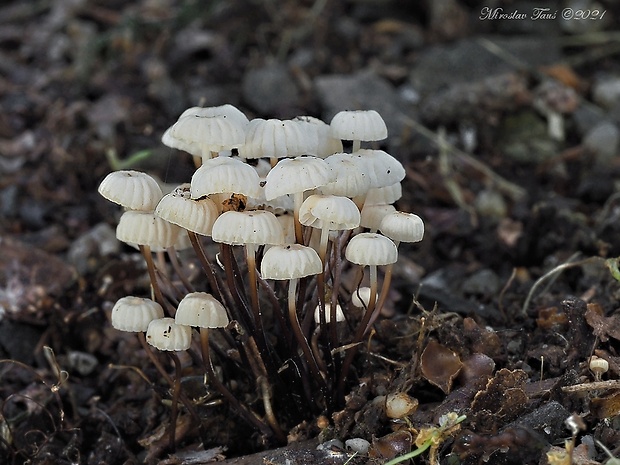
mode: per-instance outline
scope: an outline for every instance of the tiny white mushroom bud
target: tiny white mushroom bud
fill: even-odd
[[[590,358],[589,369],[593,372],[597,381],[599,381],[602,375],[607,372],[609,368],[609,364],[606,360],[594,355]]]
[[[386,415],[390,418],[395,419],[402,418],[410,414],[416,410],[418,406],[418,400],[403,392],[398,392],[386,395],[386,406],[385,404]]]

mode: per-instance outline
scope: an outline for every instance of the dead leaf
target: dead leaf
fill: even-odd
[[[444,393],[448,394],[451,389],[453,381],[460,371],[462,367],[462,362],[457,354],[433,340],[431,340],[423,351],[420,362],[421,371],[424,378],[432,384],[440,388]]]
[[[616,313],[608,317],[605,317],[602,312],[602,308],[596,304],[588,304],[585,316],[586,321],[593,329],[593,334],[599,338],[603,342],[608,341],[609,337],[620,341],[620,314]]]

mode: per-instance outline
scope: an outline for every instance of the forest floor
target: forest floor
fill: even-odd
[[[208,462],[290,464],[384,463],[425,443],[420,432],[435,432],[437,440],[415,463],[470,464],[603,464],[609,457],[602,446],[620,458],[620,283],[612,276],[620,248],[620,40],[617,33],[620,8],[615,2],[542,1],[554,17],[540,16],[540,4],[523,1],[430,0],[422,2],[338,0],[229,1],[137,0],[41,0],[5,2],[0,6],[0,388],[0,462],[8,464],[199,464]],[[148,277],[139,254],[114,239],[120,209],[97,195],[97,184],[113,169],[128,168],[147,171],[168,183],[188,182],[193,170],[191,157],[161,145],[161,135],[187,107],[233,103],[250,117],[281,118],[312,114],[327,122],[341,109],[377,109],[387,122],[390,136],[381,146],[404,164],[407,172],[397,209],[417,213],[426,223],[423,242],[402,245],[388,302],[371,335],[360,348],[345,404],[330,412],[310,412],[296,424],[283,423],[290,446],[255,431],[213,393],[198,392],[195,398],[206,436],[182,414],[176,426],[177,450],[166,448],[171,395],[134,336],[114,330],[109,323],[113,302],[128,294],[148,296]],[[417,409],[398,421],[387,418],[382,398],[400,391],[419,402]],[[184,385],[203,390],[201,371],[185,359]],[[351,438],[370,441],[369,452],[355,452],[342,444]],[[235,395],[256,402],[250,387],[239,380]],[[603,375],[589,368],[593,355],[609,363]],[[451,428],[438,426],[450,414],[466,416]],[[275,417],[291,418],[275,399]]]

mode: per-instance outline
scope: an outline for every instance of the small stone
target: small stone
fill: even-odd
[[[612,108],[620,103],[620,76],[603,76],[595,80],[592,87],[592,97],[594,101],[601,106],[608,109]]]
[[[91,354],[79,351],[72,351],[68,353],[68,360],[70,368],[78,373],[83,376],[87,376],[94,371],[98,364],[97,358]]]
[[[590,130],[585,136],[583,143],[587,150],[593,153],[597,161],[603,163],[609,162],[615,157],[618,152],[620,141],[620,131],[614,123],[607,121],[603,121]]]
[[[464,281],[462,287],[463,292],[474,295],[485,296],[490,296],[494,295],[499,291],[500,283],[498,276],[490,269],[482,269],[473,274]]]
[[[71,245],[68,254],[68,260],[76,269],[80,275],[84,275],[90,270],[93,258],[100,257],[105,257],[118,252],[120,249],[120,243],[116,238],[115,230],[109,225],[105,223],[100,223],[75,240]]]
[[[242,81],[242,95],[247,104],[261,114],[279,116],[283,115],[288,116],[294,116],[290,113],[299,106],[299,92],[295,83],[287,68],[278,64],[268,65],[263,67],[249,70],[244,77]]]
[[[372,110],[379,112],[385,122],[388,129],[388,138],[385,142],[392,155],[397,156],[399,148],[410,142],[413,131],[409,121],[416,119],[416,113],[413,106],[401,97],[400,93],[385,79],[370,71],[363,71],[352,75],[327,75],[316,77],[315,84],[318,98],[323,108],[323,120],[329,122],[338,111],[355,109]]]

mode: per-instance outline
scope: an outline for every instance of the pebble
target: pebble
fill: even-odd
[[[260,114],[273,115],[276,117],[289,117],[296,116],[291,112],[298,107],[300,96],[299,91],[291,75],[285,66],[278,64],[269,64],[262,67],[249,70],[244,76],[242,82],[242,96],[245,102],[254,110]]]
[[[592,98],[596,103],[604,108],[611,109],[620,103],[620,76],[604,76],[596,79],[592,85]]]
[[[583,144],[587,150],[594,154],[597,162],[604,163],[610,162],[617,155],[620,143],[620,131],[617,125],[609,121],[603,121],[592,128],[584,137]]]
[[[384,120],[388,129],[388,138],[385,142],[391,154],[396,156],[400,148],[410,140],[412,129],[408,120],[415,119],[416,115],[415,107],[402,98],[398,90],[393,87],[387,80],[370,71],[363,71],[353,74],[343,74],[325,75],[317,77],[314,82],[318,98],[323,109],[323,120],[329,122],[336,113],[342,110],[363,109],[373,109],[380,113]]]
[[[76,239],[71,245],[68,252],[67,259],[76,269],[79,274],[83,275],[87,273],[93,265],[92,258],[99,257],[105,257],[120,251],[120,244],[116,237],[115,231],[111,226],[106,223],[100,223]]]
[[[496,273],[489,269],[481,269],[470,276],[463,282],[462,287],[463,292],[470,295],[489,296],[495,295],[499,292],[500,286],[500,281]]]
[[[548,65],[560,60],[561,56],[561,50],[557,43],[550,38],[528,37],[493,37],[487,43],[497,51],[492,52],[478,39],[465,39],[453,44],[433,46],[422,52],[410,72],[409,79],[412,85],[424,98],[435,92],[459,83],[480,81],[493,75],[498,75],[515,70],[515,65],[500,56],[502,52],[510,55],[519,61],[534,67]],[[545,53],[540,53],[541,49],[545,49]]]

